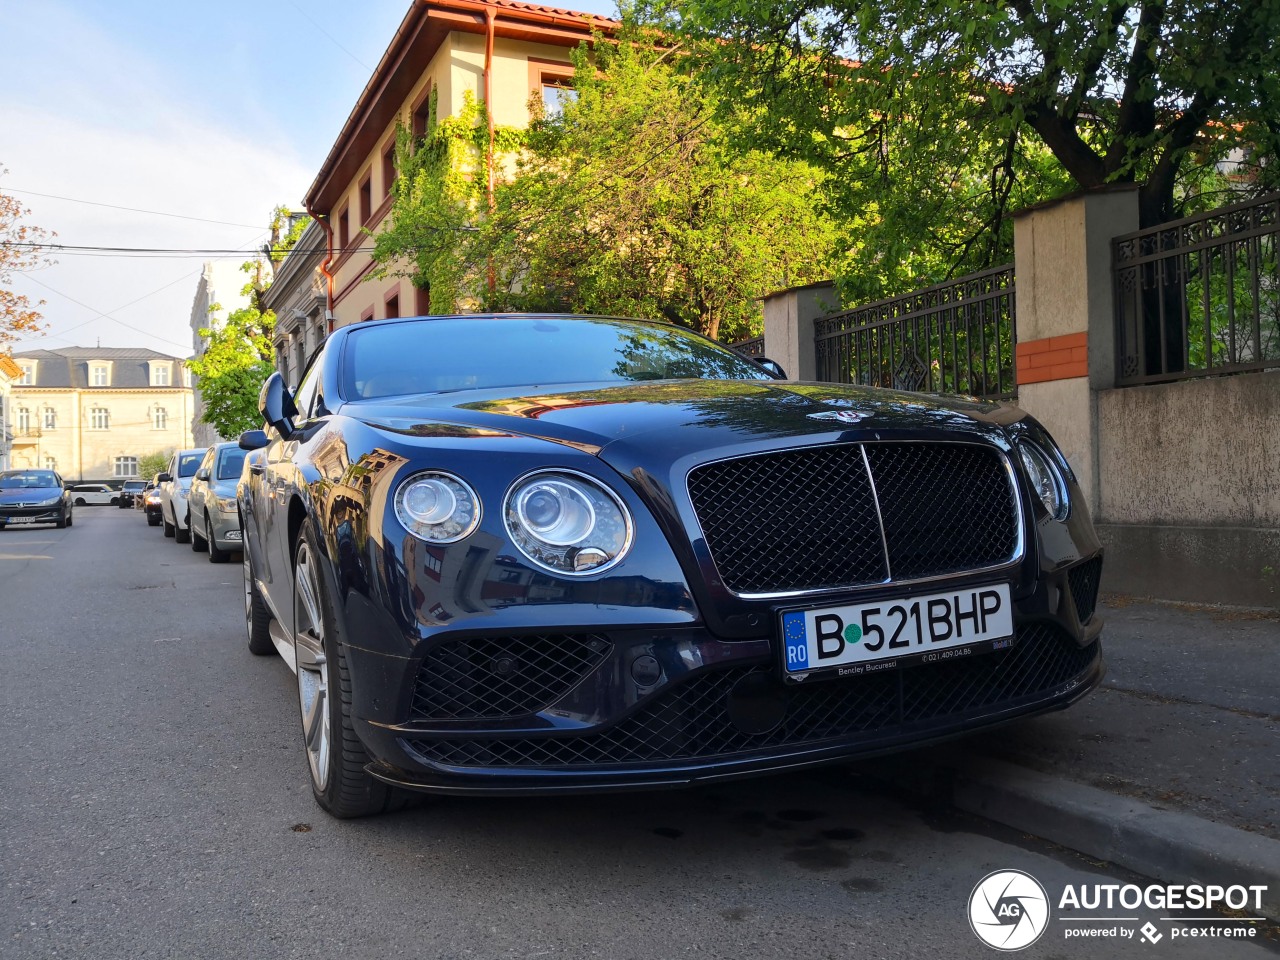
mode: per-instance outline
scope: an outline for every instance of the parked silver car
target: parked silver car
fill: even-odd
[[[191,546],[193,551],[207,550],[210,562],[218,563],[227,562],[230,551],[241,551],[242,537],[236,498],[237,485],[247,453],[234,442],[223,442],[210,447],[198,467],[191,485],[188,499]]]
[[[208,448],[179,450],[174,453],[165,472],[158,475],[161,505],[161,514],[165,537],[175,537],[178,543],[188,543],[190,538],[188,499],[191,482]]]

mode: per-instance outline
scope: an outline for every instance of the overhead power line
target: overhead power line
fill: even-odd
[[[15,193],[124,211],[186,220],[211,224],[261,229],[262,224],[249,224],[230,222],[181,214],[137,208],[101,202],[68,197],[14,188],[6,186],[4,190],[9,193]]]

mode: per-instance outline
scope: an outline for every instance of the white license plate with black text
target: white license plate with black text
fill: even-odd
[[[36,518],[29,516],[13,516],[8,518],[7,523],[14,524],[33,523]]]
[[[926,661],[944,660],[971,653],[974,645],[1007,646],[1014,633],[1009,584],[995,584],[912,597],[803,610],[784,611],[781,615],[784,673],[794,676],[816,671],[832,670],[841,675],[855,675],[894,667],[904,658]]]

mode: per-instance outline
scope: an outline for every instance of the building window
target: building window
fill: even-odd
[[[395,161],[395,152],[396,144],[394,137],[385,147],[382,157],[382,180],[384,197],[391,196],[397,173]]]
[[[431,119],[430,115],[432,95],[432,86],[429,82],[421,99],[413,108],[411,127],[415,144],[421,144],[426,138],[429,132],[431,124]]]
[[[43,412],[43,428],[47,430],[52,430],[57,428],[57,415],[55,410],[51,408],[45,408]]]
[[[156,430],[163,430],[167,429],[167,412],[165,408],[161,407],[155,407],[152,413],[152,428]]]
[[[386,319],[400,318],[399,297],[397,293],[386,299]]]
[[[345,208],[338,214],[338,230],[337,228],[338,239],[339,255],[345,253],[350,238],[349,221],[349,211]]]
[[[93,407],[90,412],[90,428],[96,430],[104,430],[109,429],[109,412],[106,408],[98,407]]]
[[[166,387],[170,386],[171,374],[169,365],[164,363],[153,366],[152,371],[152,386],[161,387]]]
[[[359,222],[363,225],[367,225],[373,216],[372,203],[371,172],[366,174],[359,186],[359,207],[358,212]]]
[[[183,379],[184,387],[189,388],[193,387],[192,373],[190,369],[184,366],[183,367]]]
[[[91,368],[91,385],[95,387],[104,387],[109,385],[108,367],[102,365],[96,365]]]
[[[56,471],[57,467],[57,462],[55,457],[50,454],[45,454],[43,460],[43,468],[52,471]]]
[[[16,413],[16,421],[17,429],[22,433],[29,433],[31,429],[31,417],[30,410],[25,407],[18,407]]]
[[[114,477],[119,478],[126,478],[138,476],[138,458],[131,456],[122,456],[114,458]]]
[[[576,102],[579,92],[565,81],[545,81],[542,85],[542,97],[544,116],[548,118],[559,118],[563,113],[563,108],[566,103]]]
[[[22,377],[16,382],[20,385],[34,385],[35,381],[35,364],[21,364],[22,373]]]

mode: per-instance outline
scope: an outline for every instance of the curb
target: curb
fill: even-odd
[[[959,809],[1039,837],[1165,883],[1236,885],[1267,884],[1260,912],[1270,920],[1280,920],[1280,841],[1185,814],[1157,809],[1140,801],[998,761],[970,757],[962,767],[950,767],[950,802]]]

